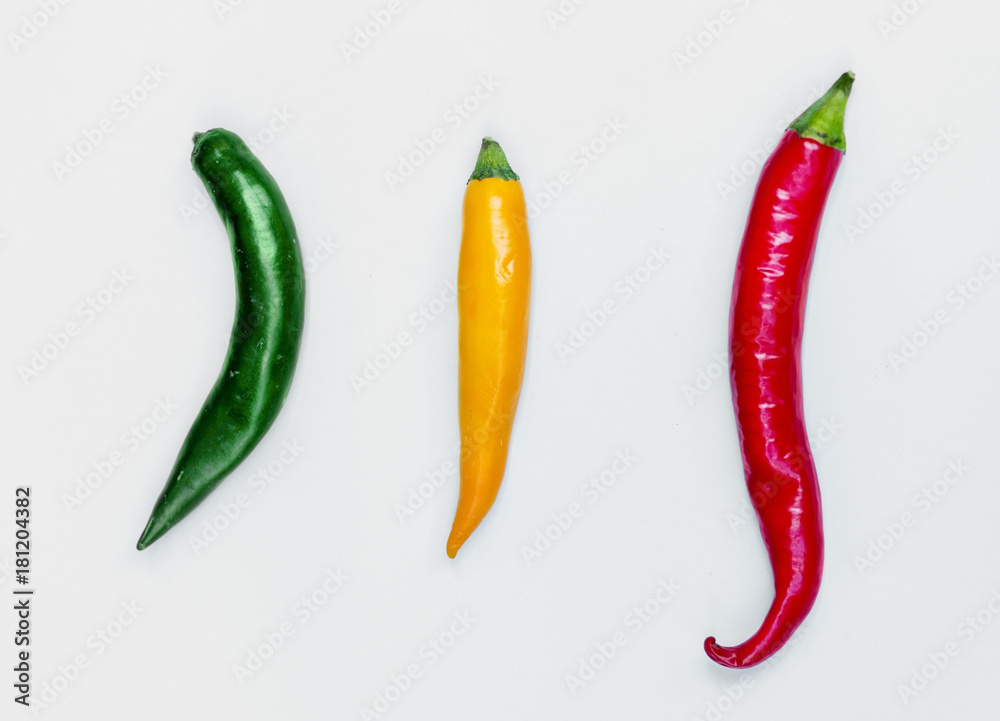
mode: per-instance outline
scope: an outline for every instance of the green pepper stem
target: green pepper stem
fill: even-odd
[[[484,137],[474,171],[469,180],[480,180],[490,178],[519,181],[519,177],[511,168],[501,147],[496,141],[489,137]]]
[[[846,143],[844,135],[844,116],[847,103],[855,77],[854,72],[845,72],[826,93],[790,124],[789,128],[795,131],[800,137],[812,139],[846,153]]]

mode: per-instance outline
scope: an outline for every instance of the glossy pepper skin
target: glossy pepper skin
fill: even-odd
[[[490,509],[496,498],[505,472],[511,431],[523,381],[528,338],[531,270],[531,257],[524,194],[517,175],[511,169],[502,150],[494,140],[485,137],[474,173],[467,184],[463,208],[463,227],[458,271],[459,357],[459,417],[461,442],[459,503],[447,545],[447,555],[453,558]]]
[[[710,658],[727,667],[740,668],[757,665],[778,651],[807,616],[819,592],[824,552],[819,484],[804,423],[800,355],[808,281],[824,205],[844,152],[843,114],[854,76],[846,72],[829,91],[790,126],[762,170],[737,260],[730,316],[730,352],[731,384],[746,481],[773,569],[775,597],[761,627],[749,640],[735,647],[722,647],[710,636],[704,644]]]
[[[149,546],[199,504],[252,451],[274,422],[288,394],[299,352],[303,329],[305,302],[305,273],[292,216],[274,179],[238,136],[222,128],[195,135],[192,163],[214,203],[230,236],[236,280],[236,312],[227,356],[221,372],[185,440],[172,471],[137,545],[139,551]]]

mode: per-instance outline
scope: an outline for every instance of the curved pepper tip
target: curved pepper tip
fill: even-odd
[[[737,661],[735,649],[720,646],[713,635],[705,639],[704,646],[705,652],[712,660],[721,665],[730,668],[739,668],[743,665]]]

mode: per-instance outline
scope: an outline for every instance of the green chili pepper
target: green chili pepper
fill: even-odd
[[[305,285],[303,263],[291,214],[274,179],[238,136],[221,128],[194,135],[192,166],[204,183],[229,233],[236,276],[236,312],[228,352],[222,371],[187,436],[164,489],[137,544],[139,551],[149,546],[199,504],[258,444],[274,421],[288,395],[299,351],[303,328]]]

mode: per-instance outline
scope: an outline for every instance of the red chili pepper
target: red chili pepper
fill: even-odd
[[[730,358],[732,391],[746,480],[773,570],[775,597],[760,629],[747,641],[735,647],[720,647],[712,636],[705,640],[705,650],[712,659],[726,667],[741,668],[759,664],[780,649],[809,613],[819,591],[824,553],[819,485],[804,422],[800,361],[800,350],[808,281],[821,217],[832,182],[845,150],[842,117],[855,75],[846,72],[823,97],[791,124],[761,172],[736,265],[730,320]]]

